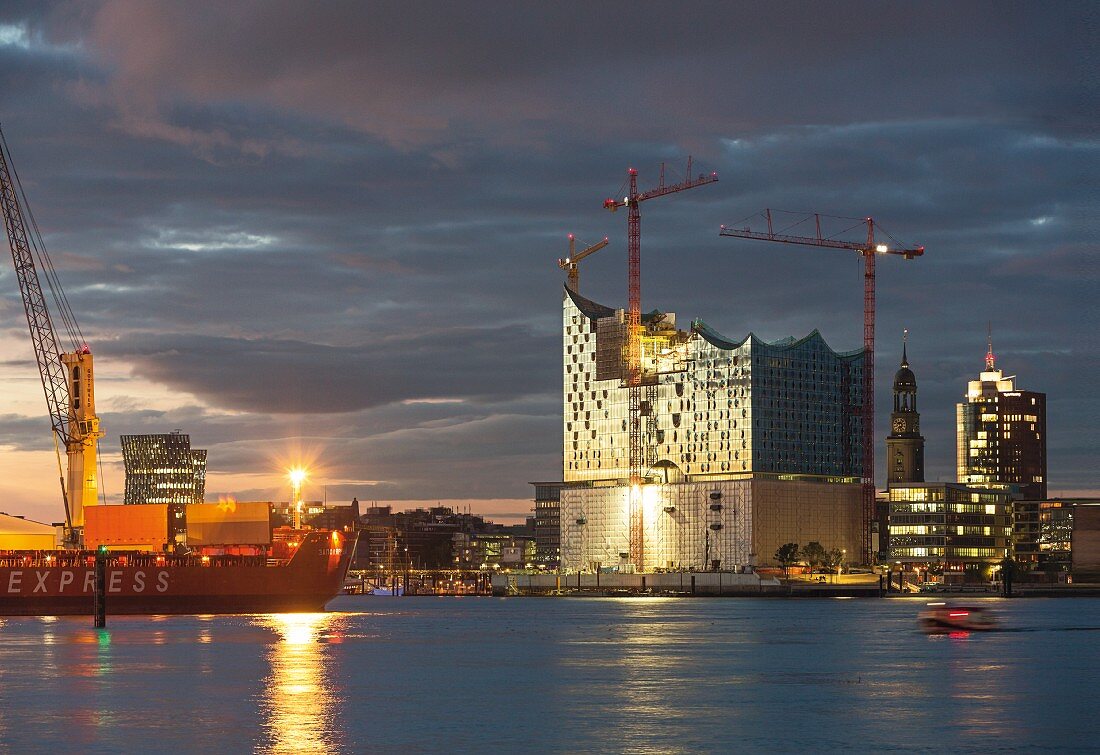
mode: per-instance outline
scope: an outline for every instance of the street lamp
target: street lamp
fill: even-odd
[[[302,503],[301,499],[302,491],[302,484],[308,476],[307,472],[301,468],[288,469],[288,477],[291,483],[292,491],[290,504],[292,515],[292,527],[295,531],[301,528],[301,519]]]

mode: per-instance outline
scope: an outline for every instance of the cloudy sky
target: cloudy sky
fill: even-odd
[[[104,428],[105,488],[110,501],[122,497],[119,434],[182,430],[210,454],[208,497],[287,498],[283,469],[301,459],[314,469],[305,497],[415,503],[462,500],[502,521],[530,509],[530,481],[561,478],[560,257],[570,231],[587,244],[609,235],[612,244],[583,264],[582,292],[613,307],[625,304],[626,217],[600,209],[634,166],[643,189],[656,183],[660,162],[677,178],[688,153],[720,183],[643,205],[643,305],[701,318],[729,337],[803,335],[816,327],[837,350],[861,346],[861,264],[854,253],[718,238],[718,228],[769,207],[876,218],[896,238],[928,247],[920,260],[883,259],[878,270],[878,403],[885,406],[905,326],[918,382],[930,480],[954,478],[954,404],[982,366],[989,321],[999,366],[1048,398],[1050,492],[1097,491],[1094,377],[1097,280],[1096,13],[1086,3],[690,3],[166,2],[38,3],[0,3],[0,119],[31,205],[97,362],[97,404]],[[55,522],[61,518],[52,442],[14,274],[0,263],[0,509]],[[877,437],[887,435],[888,413],[879,411]]]

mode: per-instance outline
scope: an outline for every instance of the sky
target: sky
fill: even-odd
[[[1094,384],[1097,281],[1097,11],[1087,3],[687,3],[189,2],[0,3],[0,121],[36,220],[95,359],[106,500],[122,500],[121,434],[182,431],[209,454],[207,499],[286,500],[288,465],[309,464],[306,499],[377,501],[407,507],[449,501],[506,522],[531,511],[532,481],[561,479],[561,270],[570,232],[584,245],[609,237],[610,245],[581,264],[581,291],[601,303],[621,308],[626,302],[626,214],[602,210],[604,198],[621,195],[628,167],[637,168],[641,189],[656,185],[662,161],[670,181],[682,179],[687,155],[719,182],[642,205],[642,306],[702,319],[730,338],[803,336],[816,327],[838,351],[862,346],[862,267],[856,253],[720,238],[718,230],[769,207],[875,219],[897,240],[927,247],[921,259],[878,262],[877,439],[888,435],[890,384],[907,327],[909,361],[917,377],[928,480],[954,480],[954,405],[983,366],[989,324],[998,367],[1048,398],[1049,493],[1098,493]],[[52,438],[11,263],[0,272],[0,509],[50,522],[62,519]]]

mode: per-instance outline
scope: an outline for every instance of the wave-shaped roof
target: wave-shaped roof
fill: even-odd
[[[699,318],[692,322],[691,330],[719,349],[731,351],[741,348],[748,341],[756,345],[766,347],[774,351],[784,351],[797,348],[809,342],[817,342],[827,351],[840,359],[851,360],[861,358],[864,354],[864,349],[839,352],[831,348],[816,328],[800,340],[790,336],[770,342],[764,341],[751,332],[739,341],[734,341],[719,333]],[[615,310],[586,298],[565,285],[565,291],[582,313],[594,320],[613,315]],[[659,313],[657,309],[643,317],[643,321]]]
[[[864,348],[840,352],[831,348],[816,328],[799,340],[790,336],[770,342],[764,341],[751,332],[746,335],[741,341],[734,341],[717,332],[700,319],[696,319],[692,324],[692,330],[709,343],[723,350],[734,350],[740,348],[747,342],[751,342],[755,345],[764,346],[774,351],[785,351],[797,348],[807,343],[814,342],[819,344],[830,353],[840,359],[850,360],[860,358],[864,355]]]
[[[615,310],[595,302],[582,296],[565,285],[564,287],[567,294],[582,313],[593,320],[614,315]]]

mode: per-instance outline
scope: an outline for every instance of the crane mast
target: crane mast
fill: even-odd
[[[72,314],[68,309],[45,248],[38,237],[29,209],[24,211],[26,200],[12,166],[10,152],[0,130],[0,210],[3,214],[6,231],[53,431],[67,451],[67,473],[60,479],[65,510],[68,542],[75,543],[84,521],[84,507],[97,504],[96,441],[102,436],[94,402],[94,378],[92,354],[87,345],[75,342],[72,351],[61,351],[34,259],[36,252],[46,268],[48,282],[71,334],[79,332]]]
[[[862,504],[861,550],[865,564],[873,561],[871,550],[871,523],[874,517],[875,501],[874,462],[874,394],[876,282],[876,254],[897,254],[907,260],[923,255],[925,247],[893,248],[886,244],[876,243],[875,236],[876,224],[870,216],[861,220],[860,224],[866,223],[866,242],[847,241],[821,236],[821,214],[812,214],[816,229],[814,237],[774,232],[772,210],[764,210],[767,232],[751,231],[749,227],[739,228],[721,226],[719,235],[724,236],[857,251],[864,261],[864,315],[863,319],[864,359],[862,374],[861,440],[862,448],[861,460]],[[810,219],[808,214],[796,225]]]
[[[716,173],[704,174],[692,178],[692,160],[689,155],[684,180],[675,184],[665,185],[665,166],[661,165],[658,187],[639,193],[637,185],[637,169],[628,169],[629,192],[622,200],[606,199],[603,204],[604,208],[613,212],[624,206],[628,208],[628,309],[627,313],[624,381],[628,388],[629,466],[628,515],[630,561],[639,572],[645,570],[644,521],[641,487],[647,466],[647,444],[642,431],[643,399],[643,382],[641,358],[640,243],[640,203],[650,199],[686,190],[718,181]],[[650,412],[647,435],[655,423],[656,385],[649,385],[645,402]]]

